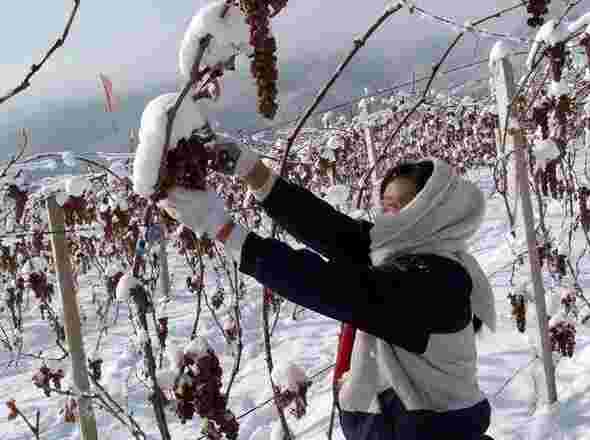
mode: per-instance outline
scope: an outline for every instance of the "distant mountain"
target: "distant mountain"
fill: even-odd
[[[108,152],[127,151],[129,130],[138,127],[142,111],[150,100],[160,94],[178,90],[181,84],[147,85],[143,92],[121,97],[121,110],[113,114],[105,113],[103,100],[96,98],[81,102],[49,102],[43,105],[43,110],[30,115],[16,114],[0,121],[0,158],[8,157],[14,150],[17,129],[23,127],[31,130],[33,143],[31,152],[61,151],[70,150],[75,152],[102,151]],[[326,83],[345,56],[344,52],[340,54],[305,56],[279,65],[280,111],[275,121],[266,121],[256,114],[256,91],[251,80],[245,79],[243,74],[231,73],[224,80],[224,88],[218,109],[211,111],[210,119],[229,131],[244,129],[250,130],[269,126],[300,116],[303,110],[310,104],[320,88]],[[412,71],[425,72],[431,68],[429,62],[447,46],[448,35],[421,43],[416,49],[393,53],[367,48],[359,52],[350,66],[346,69],[320,105],[320,110],[361,96],[365,87],[373,91],[411,78]],[[436,85],[444,85],[469,78],[475,79],[486,72],[469,70],[440,80]],[[448,67],[473,60],[473,51],[462,51],[455,54],[444,66]],[[482,45],[480,51],[488,50]]]

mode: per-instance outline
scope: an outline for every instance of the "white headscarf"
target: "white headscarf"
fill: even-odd
[[[474,184],[456,175],[447,163],[438,159],[427,159],[434,164],[433,173],[417,196],[396,215],[378,215],[370,232],[371,238],[370,256],[374,266],[385,265],[398,255],[428,253],[448,257],[460,263],[470,274],[473,285],[471,296],[472,311],[480,319],[495,333],[496,319],[495,303],[491,286],[483,270],[475,258],[467,252],[467,240],[477,232],[483,220],[485,212],[485,199],[481,190]]]

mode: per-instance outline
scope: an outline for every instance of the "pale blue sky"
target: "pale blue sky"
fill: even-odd
[[[80,10],[66,43],[34,79],[29,90],[0,106],[0,122],[24,114],[48,112],[48,101],[87,100],[101,95],[97,74],[102,71],[111,77],[118,95],[141,91],[150,86],[178,81],[177,54],[178,46],[189,21],[205,0],[81,0]],[[387,0],[290,0],[288,6],[272,23],[278,41],[280,62],[299,60],[312,55],[314,59],[314,72],[321,72],[321,79],[305,79],[307,86],[320,86],[334,69],[334,54],[344,55],[351,47],[353,38],[362,34],[384,9]],[[0,54],[0,94],[19,83],[33,62],[37,62],[61,31],[72,6],[72,0],[0,0],[3,5],[3,24],[0,30],[1,49]],[[453,31],[440,23],[433,23],[410,14],[405,10],[389,20],[369,43],[369,49],[378,51],[394,65],[399,54],[414,53],[415,48],[432,47],[435,38],[437,47],[444,47],[454,36]],[[517,0],[482,1],[478,0],[416,0],[419,6],[438,14],[456,18],[459,23],[491,13],[499,8],[515,4]],[[524,8],[486,26],[490,30],[510,32],[522,27],[527,17]],[[472,50],[475,46],[475,37],[464,39],[462,50]],[[589,0],[581,3],[574,11],[574,16],[588,11]],[[564,1],[554,0],[551,8],[563,8]],[[322,71],[322,55],[332,63]],[[238,89],[229,92],[230,100],[241,94]],[[483,41],[478,47],[488,48],[494,41]]]
[[[101,70],[111,75],[121,89],[141,89],[142,83],[176,78],[176,53],[180,39],[191,17],[206,0],[82,0],[78,17],[73,25],[70,39],[55,57],[35,79],[32,93],[38,96],[88,94],[96,90],[96,73]],[[364,0],[360,2],[345,0],[291,0],[286,9],[273,23],[278,39],[282,58],[290,57],[302,52],[336,51],[348,48],[353,35],[360,34],[383,9],[386,2],[382,0]],[[2,9],[5,14],[0,34],[2,45],[2,72],[0,85],[3,89],[9,87],[21,78],[31,64],[37,61],[61,29],[72,5],[72,0],[25,0],[15,1],[1,0],[9,4]],[[442,28],[417,19],[404,11],[388,23],[371,44],[385,46],[395,51],[396,45],[407,45],[410,41],[423,39]],[[442,14],[457,16],[460,21],[487,13],[498,5],[514,4],[515,0],[505,0],[490,2],[455,0],[423,0],[416,4]],[[507,23],[515,20],[501,20]]]

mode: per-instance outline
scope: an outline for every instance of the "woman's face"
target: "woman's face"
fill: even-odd
[[[405,177],[397,177],[386,186],[383,196],[382,202],[383,214],[395,215],[399,213],[403,207],[413,200],[417,193],[417,188],[415,184],[412,180]]]

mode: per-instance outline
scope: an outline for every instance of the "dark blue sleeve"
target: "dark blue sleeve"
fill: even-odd
[[[421,353],[425,351],[428,338],[427,328],[417,320],[414,325],[409,326],[405,320],[395,321],[396,315],[401,315],[406,308],[414,308],[417,295],[403,295],[397,298],[391,275],[372,270],[369,266],[326,261],[319,255],[307,249],[294,250],[284,243],[274,239],[264,239],[250,232],[243,246],[240,271],[253,277],[261,283],[287,299],[304,307],[336,320],[349,323],[360,329],[413,352]],[[400,285],[411,281],[399,279]]]
[[[278,178],[273,188],[261,205],[268,215],[297,240],[329,259],[333,261],[346,260],[358,263],[369,264],[370,238],[369,232],[374,224],[362,220],[358,221],[338,211],[329,204],[302,187]]]
[[[253,277],[264,285],[290,301],[333,319],[350,324],[389,343],[415,353],[425,352],[430,333],[450,333],[460,330],[471,323],[470,293],[472,285],[468,274],[458,263],[436,256],[426,260],[427,269],[413,270],[401,270],[393,268],[386,270],[375,269],[367,265],[344,262],[325,261],[321,256],[307,249],[295,250],[279,240],[262,238],[253,233],[249,233],[242,248],[240,271]]]

